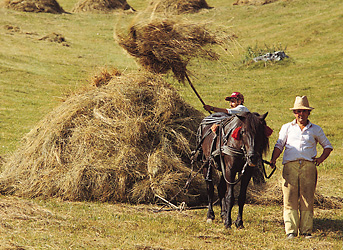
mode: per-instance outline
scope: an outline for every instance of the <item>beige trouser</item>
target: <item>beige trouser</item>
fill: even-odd
[[[286,234],[293,233],[297,235],[299,230],[300,235],[301,234],[311,233],[313,226],[313,212],[314,196],[317,179],[317,170],[315,164],[312,162],[303,160],[301,161],[295,161],[289,162],[284,165],[282,176],[283,176],[283,185],[282,185],[284,205],[284,215],[283,213]],[[298,209],[300,211],[299,215]]]

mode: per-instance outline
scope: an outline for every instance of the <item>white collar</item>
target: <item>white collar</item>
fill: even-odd
[[[308,128],[312,126],[312,122],[311,124],[310,120],[308,120],[308,124],[304,127],[307,128]],[[297,125],[296,120],[295,118],[291,123],[293,125]]]

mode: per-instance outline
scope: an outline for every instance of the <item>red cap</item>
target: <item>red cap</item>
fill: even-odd
[[[232,95],[225,98],[226,101],[230,101],[232,97],[233,98],[236,98],[244,101],[244,97],[243,96],[240,92],[234,92],[231,94]]]

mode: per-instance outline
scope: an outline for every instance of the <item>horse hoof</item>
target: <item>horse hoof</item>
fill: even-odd
[[[244,229],[245,227],[244,228],[243,223],[235,223],[236,228],[239,229]]]
[[[208,224],[212,224],[213,220],[209,218],[206,220],[207,225]]]

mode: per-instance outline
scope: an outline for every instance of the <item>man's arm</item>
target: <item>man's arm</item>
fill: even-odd
[[[227,109],[219,108],[208,105],[204,105],[203,107],[206,111],[210,111],[219,112],[228,113]]]

